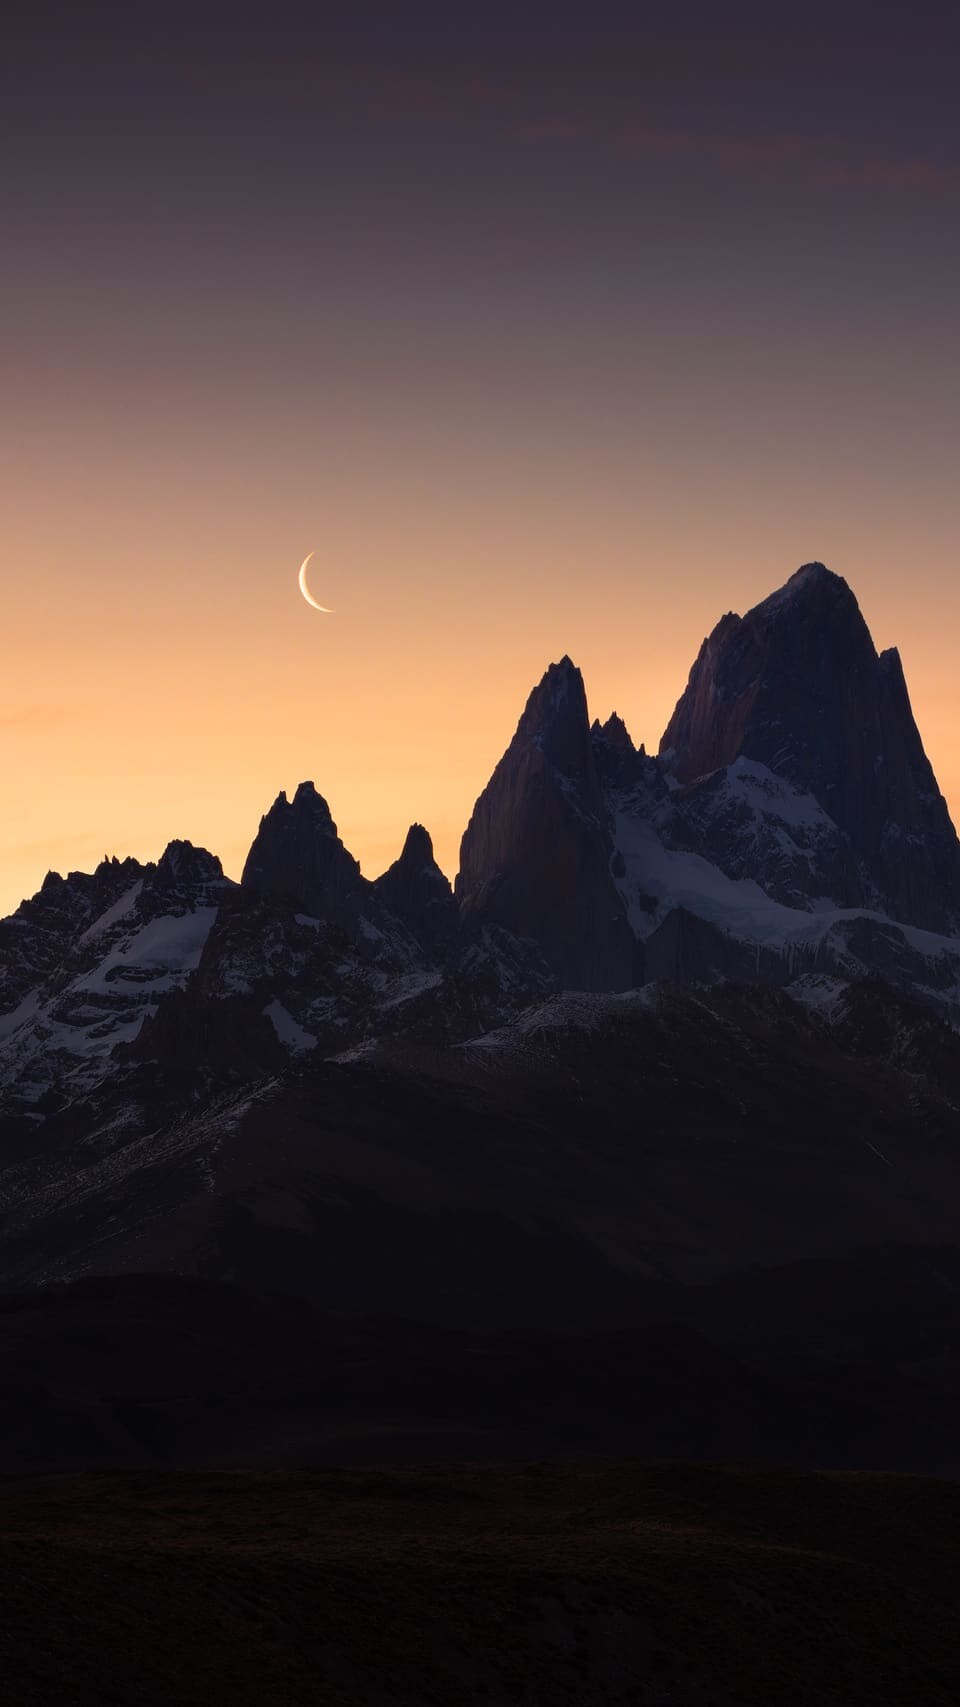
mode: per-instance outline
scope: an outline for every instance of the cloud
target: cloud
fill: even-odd
[[[255,62],[242,53],[231,60],[197,57],[181,69],[213,102],[248,101],[289,113],[313,112],[318,123],[390,126],[412,133],[441,129],[542,148],[601,150],[618,157],[715,166],[731,177],[797,179],[823,186],[926,193],[956,186],[960,172],[960,134],[952,91],[941,85],[942,68],[918,58],[916,40],[902,41],[893,34],[791,29],[657,29],[636,24],[620,34],[582,31],[580,38],[549,34],[532,44],[524,35],[457,49],[447,41],[403,41],[389,52],[375,42],[359,53],[346,38],[298,56],[266,50]],[[942,109],[947,121],[940,124],[936,148],[924,149],[919,115],[937,114]]]
[[[761,129],[738,132],[663,129],[653,126],[628,125],[615,130],[599,129],[592,140],[626,155],[709,162],[729,173],[761,178],[779,178],[789,176],[825,186],[873,188],[888,190],[931,190],[958,185],[958,169],[908,154],[900,155],[867,142],[845,136],[792,134]]]
[[[225,5],[202,0],[186,12],[175,3],[158,11],[148,30],[130,7],[109,8],[94,29],[85,8],[58,32],[36,32],[20,78],[28,85],[42,55],[59,54],[61,75],[42,86],[70,111],[120,103],[124,123],[168,125],[175,114],[178,135],[202,125],[227,142],[253,128],[268,135],[289,124],[302,136],[305,122],[320,136],[347,127],[392,129],[413,141],[431,131],[466,134],[497,144],[592,151],[690,168],[707,165],[735,179],[792,179],[840,189],[926,194],[955,188],[960,167],[960,128],[953,83],[960,25],[948,19],[937,29],[904,19],[892,0],[874,0],[872,7],[814,0],[786,20],[751,0],[732,0],[723,10],[700,0],[676,0],[670,25],[653,22],[643,7],[599,3],[586,18],[564,8],[531,8],[519,0],[490,0],[482,10],[416,3],[403,7],[283,8],[274,28],[240,10],[227,16]]]

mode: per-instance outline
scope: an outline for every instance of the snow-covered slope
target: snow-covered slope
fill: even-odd
[[[637,940],[650,944],[648,976],[684,975],[683,966],[672,967],[663,954],[671,914],[703,922],[701,977],[752,977],[762,982],[785,982],[803,970],[831,971],[848,980],[877,973],[960,1014],[960,939],[901,923],[878,909],[843,905],[841,897],[827,893],[799,896],[792,905],[777,895],[791,892],[790,875],[802,862],[813,868],[822,849],[830,848],[838,832],[816,801],[757,765],[742,760],[712,780],[706,810],[702,793],[654,799],[646,786],[611,793],[610,808],[614,848],[612,868]],[[698,840],[715,858],[690,846]],[[752,869],[762,873],[763,881],[744,874]]]
[[[656,815],[657,826],[671,847],[702,854],[733,878],[759,878],[769,896],[795,908],[819,907],[827,898],[835,905],[858,905],[867,897],[880,904],[879,895],[837,824],[811,791],[774,772],[766,765],[741,755],[730,764],[690,784],[672,787],[668,800]]]
[[[21,910],[20,935],[40,941],[46,951],[15,1006],[0,1018],[0,1090],[6,1110],[48,1107],[83,1094],[101,1079],[118,1046],[132,1043],[164,995],[183,987],[195,970],[225,892],[231,887],[213,855],[175,842],[156,865],[137,867],[135,862],[106,862],[92,880],[79,874],[47,882],[39,896]],[[22,958],[21,988],[27,968],[28,951]],[[97,912],[97,899],[109,902]]]

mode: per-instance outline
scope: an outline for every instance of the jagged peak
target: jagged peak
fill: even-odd
[[[425,827],[419,823],[412,823],[408,830],[400,856],[400,864],[405,865],[415,865],[419,867],[435,864],[433,845],[431,836]]]
[[[572,697],[586,702],[584,685],[581,672],[566,653],[558,662],[551,663],[529,696],[524,714],[524,719],[533,709],[560,708]]]
[[[792,586],[797,590],[806,583],[819,582],[847,587],[847,583],[841,577],[831,570],[820,560],[812,560],[800,566],[788,579],[786,586]]]
[[[844,579],[816,561],[801,566],[779,590],[749,612],[738,626],[719,627],[703,646],[663,738],[660,752],[681,784],[703,778],[741,756],[764,765],[815,799],[854,849],[860,874],[851,888],[873,905],[878,895],[893,917],[934,930],[952,929],[960,897],[960,850],[914,720],[899,655],[893,647],[879,656],[853,591]]]
[[[296,904],[302,911],[341,922],[353,922],[366,887],[357,862],[342,843],[327,803],[310,780],[299,785],[291,802],[283,791],[262,820],[242,871],[241,887]]]
[[[157,865],[157,877],[162,882],[208,882],[222,879],[223,871],[220,859],[205,849],[194,845],[189,840],[175,839],[168,844]]]
[[[450,945],[457,932],[457,910],[450,882],[435,862],[431,837],[423,825],[414,822],[408,830],[400,856],[373,884],[376,895],[393,917],[401,922],[429,956]]]
[[[608,744],[616,749],[633,753],[637,751],[624,721],[617,712],[613,710],[605,723],[601,725],[597,720],[593,727]]]
[[[141,862],[133,856],[125,856],[122,860],[116,855],[104,855],[95,870],[97,872],[109,871],[134,867],[140,869]]]
[[[748,614],[747,620],[764,615],[774,615],[800,602],[828,603],[833,606],[845,606],[859,616],[859,606],[855,595],[846,580],[819,561],[813,561],[800,566],[783,585],[753,608]]]
[[[605,783],[620,786],[638,779],[642,772],[642,763],[647,757],[644,745],[635,746],[622,717],[614,710],[603,725],[596,719],[591,728],[594,755],[600,775]]]
[[[314,822],[328,825],[335,831],[331,812],[325,797],[318,791],[314,782],[308,779],[299,783],[289,804],[289,811],[300,816],[309,816]]]
[[[309,817],[316,823],[328,826],[336,834],[336,829],[327,801],[319,792],[312,780],[303,780],[297,787],[292,798],[288,798],[286,790],[280,791],[268,812],[261,820],[261,826],[269,819],[296,814],[297,818]]]
[[[863,622],[856,596],[846,580],[817,559],[801,566],[791,574],[783,584],[750,608],[744,616],[731,610],[721,616],[701,647],[700,657],[716,648],[717,644],[725,640],[732,630],[742,627],[749,629],[759,621],[779,616],[806,603],[847,609]]]
[[[703,642],[689,673],[687,688],[660,743],[660,756],[669,756],[676,743],[667,737],[676,732],[677,713],[704,674],[712,674],[720,657],[734,657],[739,649],[749,649],[759,642],[763,646],[774,636],[790,645],[793,635],[819,629],[832,645],[847,645],[852,636],[856,645],[876,658],[876,650],[854,593],[845,579],[817,560],[802,565],[778,588],[742,615],[729,611],[723,615]]]
[[[589,743],[589,724],[585,689],[581,672],[565,654],[559,662],[550,664],[540,681],[530,694],[516,731],[515,744],[533,743],[542,748],[546,755],[563,770],[573,772],[582,766]]]

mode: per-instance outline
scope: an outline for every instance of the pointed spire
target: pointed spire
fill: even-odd
[[[430,956],[442,955],[456,936],[458,914],[450,882],[435,862],[431,837],[422,824],[414,823],[408,830],[400,856],[373,884],[377,897],[394,917],[402,921]]]
[[[568,656],[550,666],[529,697],[513,738],[476,805],[463,837],[456,892],[469,918],[501,926],[537,945],[554,972],[571,988],[624,988],[633,976],[633,941],[610,870],[611,842],[606,803],[594,753],[582,676]]]
[[[400,857],[400,862],[404,867],[418,868],[435,865],[432,839],[425,827],[418,823],[413,823],[408,830]]]
[[[327,803],[310,781],[299,784],[291,803],[282,791],[262,821],[245,863],[241,881],[242,888],[295,905],[307,914],[350,925],[356,922],[366,885],[357,862],[342,845]]]

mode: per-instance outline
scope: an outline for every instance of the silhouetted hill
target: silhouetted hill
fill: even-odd
[[[923,1269],[931,1263],[956,1280],[957,1253],[892,1250],[863,1261],[798,1265],[743,1274],[708,1287],[651,1286],[633,1300],[632,1319],[615,1328],[554,1332],[528,1328],[470,1329],[391,1316],[336,1316],[289,1295],[257,1294],[198,1280],[157,1276],[103,1278],[0,1301],[0,1461],[7,1470],[56,1471],[94,1468],[283,1465],[553,1458],[576,1452],[784,1462],[811,1467],[867,1467],[955,1475],[960,1469],[960,1307],[954,1294],[931,1295]]]

